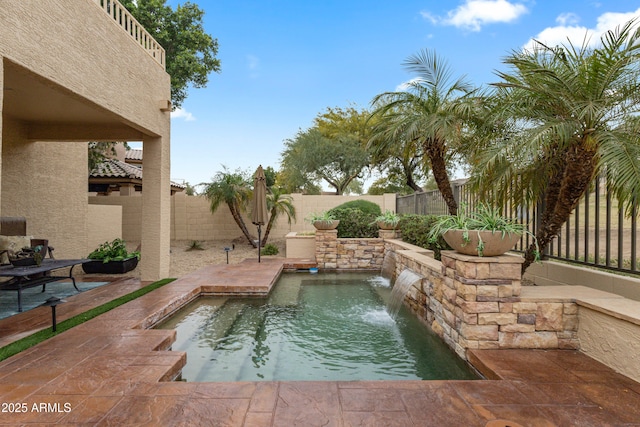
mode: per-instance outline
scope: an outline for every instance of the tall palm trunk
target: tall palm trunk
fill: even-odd
[[[522,265],[522,273],[534,262],[536,250],[543,252],[556,235],[557,236],[563,224],[567,221],[583,195],[587,192],[592,181],[596,168],[595,151],[587,150],[584,146],[576,145],[567,150],[564,157],[565,161],[561,179],[552,179],[547,191],[545,211],[542,215],[541,227],[536,231],[537,248],[534,242],[528,247],[524,255],[525,261]]]
[[[262,241],[262,246],[264,246],[265,245],[267,241],[274,222],[275,222],[275,218],[277,217],[277,213],[275,212],[275,208],[271,210],[270,216]]]
[[[425,143],[424,148],[430,160],[433,175],[439,190],[446,203],[450,215],[456,215],[458,207],[457,203],[453,194],[446,166],[445,157],[445,145],[440,141],[431,141],[431,143]]]
[[[233,203],[229,203],[228,206],[234,220],[239,227],[249,243],[255,248],[257,248],[257,244],[255,243],[246,226],[243,220],[239,210],[237,206]]]

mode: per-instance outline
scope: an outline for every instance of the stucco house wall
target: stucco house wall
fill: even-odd
[[[170,113],[167,108],[170,97],[170,78],[162,66],[143,49],[99,4],[100,0],[3,0],[0,4],[0,115],[0,216],[26,216],[30,234],[43,236],[54,242],[58,257],[79,257],[84,255],[88,244],[87,141],[142,141],[144,148],[145,189],[141,239],[145,247],[140,269],[143,280],[151,280],[167,276],[169,268],[170,212],[169,197]]]

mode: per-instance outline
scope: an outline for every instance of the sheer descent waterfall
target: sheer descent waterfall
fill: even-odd
[[[396,261],[396,255],[394,251],[389,250],[385,253],[381,269],[381,276],[388,279],[392,281],[395,277]]]
[[[406,295],[412,286],[423,279],[423,277],[409,269],[404,269],[397,278],[393,286],[387,309],[387,310],[392,318],[396,318],[396,317],[402,306]]]

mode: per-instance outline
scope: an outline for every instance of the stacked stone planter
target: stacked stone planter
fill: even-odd
[[[358,269],[377,270],[381,270],[385,252],[384,240],[380,238],[337,238],[337,230],[316,230],[316,261],[319,269],[334,269],[353,270]]]
[[[577,305],[573,303],[522,300],[520,296],[521,288],[521,257],[507,255],[494,257],[476,257],[445,250],[442,254],[442,263],[434,260],[416,260],[415,256],[402,256],[405,251],[399,250],[396,255],[397,271],[410,268],[425,277],[419,289],[415,287],[406,295],[406,302],[440,337],[462,357],[466,358],[466,349],[511,349],[515,348],[544,349],[578,349],[577,328]]]

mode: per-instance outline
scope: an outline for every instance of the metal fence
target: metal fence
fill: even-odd
[[[545,251],[544,257],[590,266],[640,275],[637,250],[638,246],[637,218],[638,214],[637,206],[633,206],[631,216],[625,215],[623,207],[619,205],[614,195],[607,191],[605,179],[599,177],[594,181],[591,191],[584,196],[562,229]],[[440,215],[448,213],[446,205],[438,190],[397,197],[395,210],[401,214]],[[511,218],[516,218],[521,222],[527,224],[528,230],[535,235],[539,215],[542,211],[540,206],[515,206],[507,204],[503,209],[504,215]],[[471,211],[478,199],[471,191],[465,180],[452,181],[452,188],[458,204],[466,204]],[[523,251],[532,243],[532,236],[524,235],[514,250]]]

